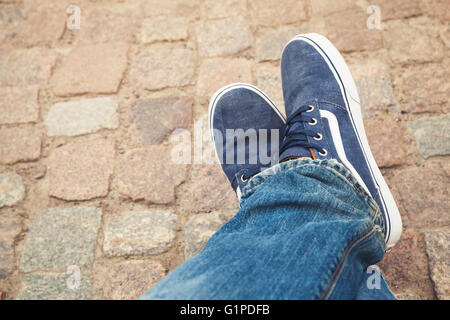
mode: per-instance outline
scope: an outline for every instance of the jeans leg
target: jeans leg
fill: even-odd
[[[240,210],[234,217],[212,236],[201,252],[178,267],[139,299],[352,299],[356,299],[367,267],[381,260],[384,254],[384,241],[382,219],[379,214],[377,206],[345,168],[333,160],[320,160],[299,159],[280,164],[254,177],[243,191]]]

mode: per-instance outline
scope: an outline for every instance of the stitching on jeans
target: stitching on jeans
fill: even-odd
[[[320,299],[324,299],[328,298],[331,293],[334,286],[338,280],[341,273],[342,272],[344,263],[348,256],[348,255],[353,248],[359,243],[365,239],[366,239],[376,231],[376,227],[372,226],[368,232],[353,240],[352,241],[345,251],[343,256],[332,276],[327,286],[323,292]]]
[[[318,166],[328,168],[339,174],[339,176],[343,176],[354,188],[356,190],[363,196],[364,200],[366,200],[368,196],[366,194],[356,187],[347,176],[340,172],[335,168],[328,163],[306,163],[298,165],[293,165],[289,167],[282,169],[275,174],[282,173],[292,169],[310,165]],[[262,180],[256,184],[252,186],[251,185],[251,190],[255,189],[255,188],[263,183],[269,178],[273,176],[274,175],[269,175],[269,176],[263,178],[261,177]],[[244,195],[247,195],[250,190],[246,190]]]

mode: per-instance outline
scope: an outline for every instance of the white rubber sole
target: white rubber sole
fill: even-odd
[[[402,223],[400,214],[394,199],[376,163],[369,146],[364,127],[361,111],[359,95],[355,83],[348,67],[340,53],[326,37],[314,33],[298,35],[291,40],[285,47],[290,43],[294,41],[302,41],[306,42],[315,48],[322,56],[329,66],[339,85],[354,129],[357,134],[358,138],[371,174],[379,193],[384,210],[386,213],[386,236],[385,238],[387,250],[390,250],[398,241],[402,232]]]

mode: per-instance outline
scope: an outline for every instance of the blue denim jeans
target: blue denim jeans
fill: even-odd
[[[202,251],[174,270],[139,299],[395,299],[382,275],[375,270],[368,272],[367,268],[381,260],[385,250],[382,219],[375,201],[367,194],[345,167],[333,160],[296,159],[279,164],[253,177],[242,192],[239,212],[212,236]]]

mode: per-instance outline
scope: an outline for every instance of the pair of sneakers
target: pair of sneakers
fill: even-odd
[[[335,159],[347,168],[378,204],[385,223],[385,239],[387,249],[393,247],[400,237],[402,226],[400,214],[390,191],[372,155],[365,133],[357,88],[344,59],[328,39],[318,34],[303,34],[293,38],[283,49],[281,64],[282,85],[287,119],[266,94],[256,87],[248,84],[240,83],[231,84],[218,90],[211,99],[209,109],[209,125],[217,156],[224,172],[238,196],[251,177],[265,169],[280,162],[303,157],[314,159]]]

